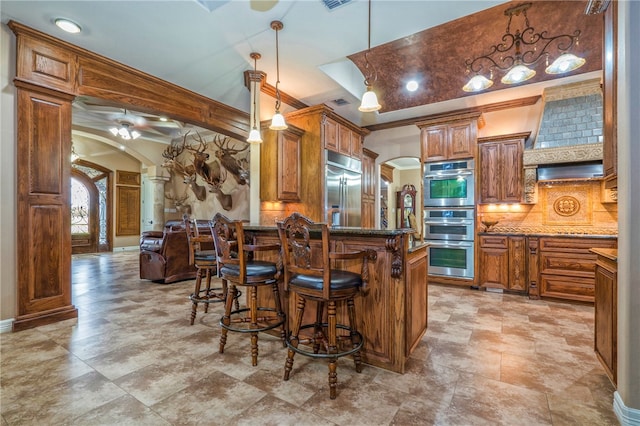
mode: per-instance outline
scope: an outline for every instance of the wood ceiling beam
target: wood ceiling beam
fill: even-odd
[[[378,124],[368,126],[364,126],[367,130],[374,131],[382,130],[413,125],[419,122],[443,118],[449,116],[471,113],[484,113],[502,110],[533,105],[539,101],[542,95],[533,96],[500,102],[467,108],[416,117]]]

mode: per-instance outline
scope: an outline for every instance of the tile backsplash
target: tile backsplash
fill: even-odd
[[[538,183],[538,203],[531,205],[525,204],[479,205],[478,210],[479,220],[497,220],[500,227],[545,227],[552,228],[558,232],[569,232],[592,233],[596,230],[611,234],[617,234],[617,222],[618,218],[617,203],[609,202],[601,188],[601,181],[579,181],[548,184]]]

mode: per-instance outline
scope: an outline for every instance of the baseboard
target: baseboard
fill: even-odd
[[[640,410],[629,407],[627,407],[617,391],[614,394],[614,405],[613,403],[614,412],[616,415],[622,426],[640,426]]]
[[[2,333],[11,332],[12,330],[12,326],[14,319],[13,318],[9,319],[0,321],[0,334]]]

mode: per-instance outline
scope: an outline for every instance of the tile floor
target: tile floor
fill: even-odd
[[[341,359],[338,368],[338,399],[328,400],[326,363],[297,356],[290,381],[281,381],[286,351],[273,336],[260,336],[259,366],[251,367],[247,337],[230,333],[225,354],[218,354],[220,305],[205,314],[199,311],[195,325],[189,327],[191,281],[162,285],[138,279],[138,252],[121,252],[105,254],[73,256],[73,302],[79,311],[79,318],[24,331],[0,334],[0,408],[3,425],[237,425],[618,425],[612,406],[613,388],[593,354],[593,308],[589,306],[530,300],[524,297],[438,286],[429,286],[429,329],[408,364],[408,371],[402,375],[365,365],[361,374],[356,374],[349,359]]]

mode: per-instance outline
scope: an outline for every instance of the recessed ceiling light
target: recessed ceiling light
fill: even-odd
[[[74,33],[72,34],[80,33],[82,29],[79,24],[76,23],[68,19],[64,18],[58,18],[53,22],[60,28],[65,31],[69,33]]]
[[[406,89],[411,92],[413,92],[417,90],[419,86],[417,81],[414,80],[410,80],[406,85]]]

